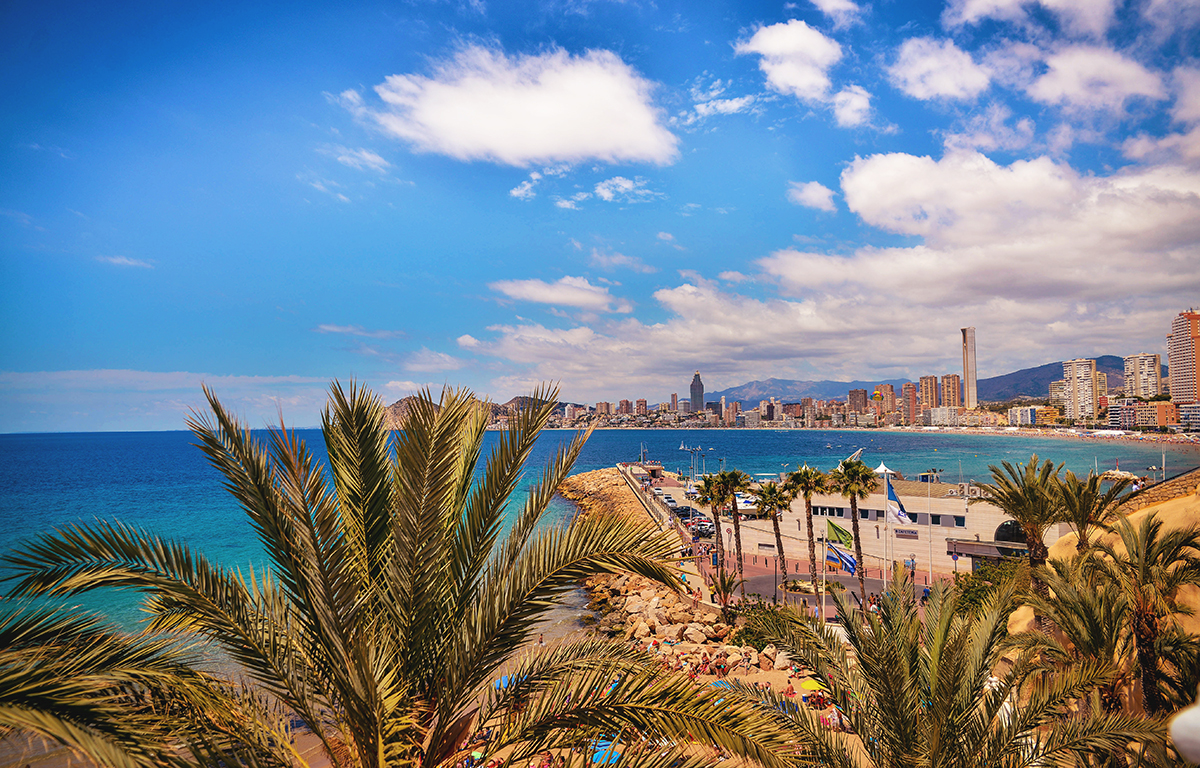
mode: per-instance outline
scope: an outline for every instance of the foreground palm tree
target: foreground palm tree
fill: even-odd
[[[814,671],[854,734],[833,732],[809,708],[791,706],[782,698],[767,693],[763,698],[786,711],[785,724],[815,763],[840,768],[876,768],[1002,766],[1011,768],[1075,764],[1075,760],[1125,751],[1130,741],[1162,742],[1164,727],[1161,722],[1102,712],[1080,713],[1072,708],[1075,700],[1109,679],[1110,670],[1088,663],[1054,675],[1045,674],[1037,647],[1016,651],[1005,643],[1007,619],[1019,603],[1011,583],[999,586],[977,613],[960,605],[957,589],[941,584],[934,587],[922,618],[905,568],[897,568],[889,591],[882,597],[878,614],[855,610],[843,596],[835,595],[841,630],[789,608],[754,614],[749,625]]]
[[[1035,453],[1026,464],[1014,466],[1008,461],[1002,462],[1003,470],[993,465],[988,465],[994,482],[980,485],[983,497],[969,500],[969,504],[986,502],[998,507],[1019,524],[1023,532],[1033,574],[1032,590],[1043,598],[1048,598],[1048,590],[1037,574],[1047,561],[1048,549],[1044,541],[1047,530],[1062,519],[1056,486],[1061,464],[1056,467],[1049,459],[1039,465],[1039,457]],[[1045,628],[1041,618],[1039,622]]]
[[[717,477],[717,481],[723,488],[726,500],[731,504],[731,508],[738,579],[740,583],[741,597],[745,598],[744,562],[739,513],[737,502],[737,494],[747,491],[750,487],[750,477],[740,470],[733,469],[721,472]]]
[[[769,516],[772,521],[780,567],[781,580],[786,583],[787,579],[787,562],[783,544],[779,518],[782,511],[790,508],[792,496],[787,486],[772,481],[764,483],[756,490],[752,491],[757,501],[757,507],[760,513]]]
[[[805,513],[810,563],[810,580],[815,590],[817,582],[817,563],[815,542],[813,526],[812,498],[815,494],[828,492],[828,479],[826,475],[817,469],[808,467],[806,463],[803,467],[790,474],[787,482],[793,493],[802,495],[805,502]]]
[[[1195,670],[1174,669],[1161,654],[1162,637],[1176,629],[1176,616],[1190,610],[1178,601],[1181,587],[1200,584],[1200,527],[1192,526],[1165,531],[1155,512],[1145,516],[1136,527],[1126,519],[1120,519],[1113,528],[1119,537],[1120,549],[1109,542],[1098,542],[1089,565],[1127,602],[1142,689],[1145,712],[1152,715],[1162,712],[1167,702],[1162,690],[1170,687],[1170,678],[1188,674],[1195,675]]]
[[[151,631],[185,632],[213,643],[240,665],[247,677],[311,728],[338,766],[439,766],[457,763],[470,734],[485,726],[494,732],[485,753],[513,746],[518,757],[532,749],[578,746],[581,732],[632,725],[645,733],[681,740],[688,729],[761,761],[772,762],[772,736],[755,736],[737,720],[697,703],[692,689],[675,680],[654,688],[655,664],[628,648],[587,642],[565,645],[547,659],[517,657],[542,615],[590,573],[622,570],[674,585],[668,559],[677,545],[646,522],[601,515],[581,516],[562,526],[544,519],[547,506],[584,444],[584,435],[557,451],[509,523],[507,504],[538,436],[553,411],[558,392],[543,388],[513,419],[481,469],[480,465],[487,415],[468,392],[445,392],[438,403],[425,392],[413,402],[402,432],[389,433],[381,401],[364,389],[334,385],[322,420],[329,472],[292,431],[274,429],[264,445],[206,390],[212,413],[189,422],[200,445],[250,518],[270,561],[269,570],[248,575],[220,567],[187,547],[120,524],[96,523],[43,535],[4,558],[16,576],[15,595],[74,595],[101,587],[126,587],[146,593]],[[575,690],[580,675],[619,677],[623,683],[605,698]],[[493,680],[517,663],[516,683],[494,693]]]
[[[1133,494],[1125,493],[1132,481],[1128,479],[1113,480],[1107,490],[1101,490],[1102,476],[1090,471],[1082,481],[1069,469],[1054,489],[1057,496],[1060,518],[1077,532],[1077,552],[1085,552],[1089,546],[1088,529],[1106,526],[1116,515],[1120,507],[1132,498]]]
[[[860,604],[865,606],[867,598],[865,587],[864,561],[862,553],[859,518],[857,502],[868,498],[871,493],[878,488],[878,480],[873,470],[860,460],[843,461],[828,477],[832,489],[850,501],[852,529],[857,565],[856,570],[860,587]]]

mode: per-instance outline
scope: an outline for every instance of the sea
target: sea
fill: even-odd
[[[117,521],[192,546],[226,568],[263,568],[265,555],[247,518],[187,431],[29,434],[0,434],[0,553],[55,528],[98,520]],[[615,430],[594,431],[573,470],[583,472],[645,457],[673,471],[700,472],[736,468],[762,480],[805,464],[827,470],[860,448],[863,460],[874,468],[881,462],[907,476],[937,468],[946,482],[987,481],[991,464],[1026,461],[1035,453],[1077,473],[1118,468],[1144,475],[1165,464],[1168,477],[1200,465],[1200,446],[953,432],[901,432],[866,430]],[[133,630],[143,618],[135,595],[105,591],[75,598],[75,604],[104,613],[119,625]],[[523,479],[509,505],[513,515],[549,457],[575,434],[566,430],[547,430],[539,438]],[[570,502],[557,497],[547,515],[548,523],[567,521],[575,510]],[[321,430],[298,431],[298,435],[323,461],[325,454]],[[578,598],[558,617],[569,624],[581,609]],[[485,437],[485,450],[499,438],[497,432]]]

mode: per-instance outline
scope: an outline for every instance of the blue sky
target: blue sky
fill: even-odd
[[[1200,3],[1156,0],[952,0],[946,4],[810,0],[794,3],[579,2],[222,3],[7,3],[0,10],[0,330],[0,431],[180,428],[203,380],[256,424],[282,413],[297,424],[314,424],[329,379],[357,377],[391,401],[423,385],[461,384],[501,401],[554,379],[569,400],[661,399],[685,390],[697,367],[711,390],[762,378],[881,379],[957,371],[959,327],[976,326],[980,377],[1073,356],[1163,351],[1170,318],[1200,297]]]

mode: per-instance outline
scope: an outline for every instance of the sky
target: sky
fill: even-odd
[[[291,3],[17,2],[0,9],[0,432],[180,429],[206,384],[251,423],[316,424],[330,380],[359,380],[389,403],[422,387],[465,386],[500,403],[553,380],[566,401],[662,400],[686,391],[697,368],[710,392],[761,378],[875,380],[961,372],[960,327],[975,326],[980,378],[1076,356],[1162,352],[1172,316],[1200,302],[1200,0],[1031,0],[704,2],[580,0]]]

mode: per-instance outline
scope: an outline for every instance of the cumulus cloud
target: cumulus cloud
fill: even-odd
[[[787,198],[791,202],[798,205],[825,211],[832,212],[837,210],[833,200],[834,191],[818,182],[814,181],[805,183],[801,182],[788,182]]]
[[[626,269],[630,271],[647,274],[658,272],[657,268],[646,264],[637,258],[616,252],[603,251],[594,248],[591,253],[590,261],[592,265],[608,271],[612,271],[620,269]]]
[[[1174,89],[1176,93],[1176,99],[1172,111],[1172,117],[1177,122],[1188,124],[1200,123],[1200,68],[1190,67],[1179,67],[1173,72]]]
[[[833,96],[833,105],[836,122],[843,127],[856,127],[867,123],[870,115],[870,95],[863,87],[856,85],[850,85]]]
[[[509,55],[496,48],[473,45],[461,48],[452,58],[434,64],[432,75],[394,74],[374,89],[383,106],[371,107],[356,90],[345,91],[336,99],[355,115],[377,124],[384,132],[409,143],[415,151],[437,153],[465,161],[479,160],[521,167],[536,163],[576,163],[584,161],[670,163],[677,159],[677,138],[664,127],[650,96],[655,87],[612,51],[592,50],[576,56],[558,48],[539,55]]]
[[[324,150],[327,154],[331,154],[339,163],[360,170],[371,170],[385,174],[391,164],[378,154],[372,151],[363,148],[353,149],[342,146],[332,146]]]
[[[977,149],[990,151],[999,149],[1009,151],[1021,149],[1029,145],[1033,140],[1035,132],[1035,122],[1027,117],[1022,117],[1012,125],[1008,123],[1014,115],[1009,108],[1001,104],[992,104],[984,112],[973,115],[967,119],[961,129],[947,133],[943,141],[948,150]]]
[[[888,70],[892,83],[907,95],[923,100],[943,98],[948,99],[973,99],[988,87],[990,79],[988,73],[974,61],[968,53],[957,47],[953,41],[923,37],[907,39],[900,47],[896,61]]]
[[[833,21],[835,28],[840,29],[848,27],[860,19],[862,9],[850,0],[811,0],[813,5]]]
[[[489,283],[489,288],[515,300],[601,312],[611,312],[626,313],[632,311],[632,305],[628,301],[613,297],[605,287],[591,284],[585,277],[566,276],[551,284],[538,279],[514,280],[506,280]]]
[[[1046,58],[1047,71],[1028,86],[1027,92],[1033,99],[1045,104],[1058,105],[1070,110],[1121,112],[1128,100],[1138,97],[1159,100],[1167,96],[1161,76],[1128,57],[1112,49],[1087,45],[1077,45],[1062,48]]]
[[[632,203],[645,202],[661,195],[647,187],[648,181],[639,177],[633,180],[619,176],[596,183],[594,191],[597,197],[608,202],[619,202]]]
[[[949,29],[969,25],[975,25],[987,19],[1018,23],[1028,25],[1032,23],[1030,10],[1039,6],[1054,15],[1065,32],[1079,36],[1102,37],[1111,25],[1115,16],[1116,0],[1013,0],[951,0],[942,16],[943,22]]]
[[[510,196],[527,201],[532,199],[537,196],[534,188],[543,175],[535,171],[531,173],[529,178],[519,184],[509,192]]]
[[[809,103],[825,101],[832,85],[828,72],[842,57],[841,45],[802,21],[793,19],[786,22],[759,28],[751,38],[737,43],[734,50],[739,54],[756,54],[760,56],[759,67],[766,76],[769,87],[778,92],[796,97]]]
[[[97,256],[96,261],[122,267],[154,269],[153,264],[149,262],[120,255],[114,256]]]

